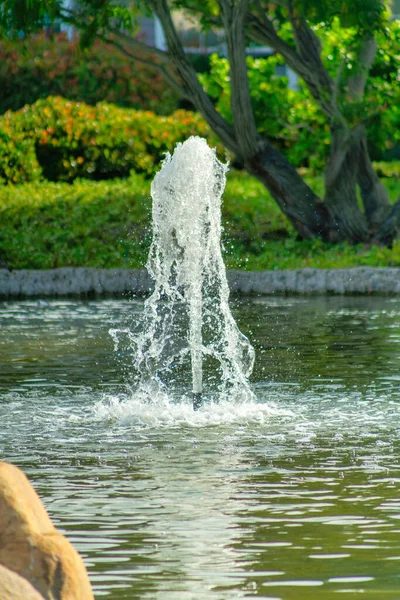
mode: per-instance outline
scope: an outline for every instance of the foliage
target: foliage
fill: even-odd
[[[313,28],[322,41],[322,57],[330,75],[335,79],[341,91],[339,105],[349,124],[353,127],[362,121],[366,123],[371,154],[373,159],[378,159],[387,155],[394,147],[400,143],[400,88],[399,84],[400,62],[400,21],[396,20],[391,21],[383,30],[378,30],[375,35],[378,49],[366,83],[365,95],[362,102],[348,94],[348,77],[357,74],[357,54],[360,40],[357,26],[345,29],[341,26],[338,19],[334,19],[328,30],[325,23],[321,23]]]
[[[272,269],[289,269],[309,267],[322,268],[346,268],[364,265],[373,266],[400,266],[400,241],[395,242],[392,250],[378,246],[340,244],[334,245],[317,240],[299,240],[295,231],[289,224],[261,183],[244,172],[229,173],[223,209],[227,267],[249,270]],[[389,193],[391,201],[395,202],[400,197],[400,182],[397,176],[385,178],[385,186]],[[305,179],[316,194],[324,195],[322,176],[313,177],[308,174]],[[386,171],[385,165],[381,162],[381,168]],[[390,169],[391,162],[386,165]]]
[[[71,6],[62,0],[1,0],[0,5],[0,32],[12,38],[18,38],[44,28],[53,26],[56,21],[61,19],[67,23],[74,20],[71,14]],[[87,44],[93,41],[97,31],[107,29],[112,24],[120,28],[130,29],[132,25],[132,15],[128,8],[137,9],[138,1],[127,0],[124,6],[114,0],[82,0],[79,4],[78,18],[85,27],[85,36]]]
[[[5,0],[0,3],[0,31],[19,38],[22,32],[26,34],[50,24],[57,15],[59,6],[57,0],[42,0],[39,2],[32,0]]]
[[[376,172],[379,177],[392,178],[397,177],[400,181],[400,160],[392,161],[388,162],[378,161],[373,163],[374,168]]]
[[[11,185],[0,187],[0,219],[3,225],[0,231],[0,258],[12,268],[54,268],[64,266],[85,266],[108,268],[128,268],[141,267],[145,264],[151,236],[150,228],[151,216],[150,184],[143,176],[132,174],[128,179],[97,182],[77,180],[71,185],[65,183],[37,182],[15,186]],[[223,200],[223,219],[225,260],[228,267],[252,270],[307,267],[336,268],[364,265],[375,266],[400,266],[400,244],[396,241],[393,250],[380,247],[340,245],[334,246],[317,241],[297,241],[296,235],[262,184],[242,171],[228,173],[228,181]],[[400,185],[397,176],[386,181],[393,201],[400,193]],[[322,188],[322,178],[307,178],[308,183],[315,189]]]
[[[32,183],[19,186],[4,186],[0,191],[0,218],[3,224],[0,233],[0,257],[6,260],[9,266],[15,268],[55,268],[63,266],[127,267],[144,263],[149,241],[150,204],[148,183],[140,175],[132,175],[127,181],[93,182],[78,180],[72,185],[61,183]]]
[[[321,170],[325,163],[330,141],[329,127],[325,117],[312,99],[307,89],[303,87],[298,91],[288,88],[288,77],[277,74],[277,68],[284,65],[283,60],[276,54],[267,59],[247,57],[248,72],[252,102],[258,132],[262,135],[269,137],[296,167],[310,167],[316,171]],[[231,122],[229,63],[226,58],[220,58],[215,54],[210,57],[211,73],[200,75],[201,81],[206,91],[216,102],[217,108],[226,119]]]
[[[324,23],[330,27],[335,20],[339,20],[342,28],[355,28],[360,33],[375,31],[383,27],[385,23],[385,6],[381,0],[298,0],[296,7],[300,14],[313,23]]]
[[[392,250],[386,247],[360,244],[352,245],[343,242],[335,245],[316,240],[304,240],[300,242],[291,236],[288,240],[272,241],[265,242],[263,252],[258,255],[251,254],[227,256],[226,264],[228,268],[248,270],[272,270],[310,268],[333,269],[358,267],[362,266],[379,267],[400,267],[400,240],[395,240]]]
[[[71,100],[93,105],[101,101],[115,104],[119,106],[155,111],[159,114],[168,114],[177,108],[177,97],[170,89],[161,76],[148,67],[137,61],[130,60],[113,47],[98,40],[90,48],[80,49],[78,38],[68,41],[63,33],[51,37],[42,33],[23,40],[13,41],[2,40],[0,47],[0,87],[2,91],[0,98],[0,115],[7,110],[17,110],[27,104],[31,104],[40,98],[45,98],[50,95],[59,95]]]
[[[398,106],[399,37],[390,26],[389,0],[293,0],[289,2],[250,1],[246,3],[190,0],[152,1],[83,0],[68,6],[61,0],[43,0],[44,9],[32,10],[34,0],[0,1],[0,24],[11,36],[17,34],[19,25],[22,35],[50,20],[52,25],[62,22],[72,24],[80,30],[82,46],[89,46],[96,38],[112,40],[137,59],[137,50],[161,72],[186,101],[192,101],[247,170],[258,174],[300,236],[350,242],[375,240],[390,245],[398,233],[398,206],[389,214],[384,200],[370,178],[361,178],[362,170],[370,168],[366,128],[378,159],[386,149],[396,155],[397,134],[388,129],[398,130],[398,112],[391,108]],[[145,159],[153,155],[143,134],[137,137],[120,115],[116,115],[116,132],[106,129],[100,121],[94,129],[90,118],[87,125],[78,109],[65,121],[65,114],[56,115],[53,120],[58,129],[41,122],[32,135],[39,162],[45,170],[49,164],[54,174],[44,172],[46,176],[70,181],[77,176],[101,178],[126,175],[129,167],[150,175],[153,167]],[[217,118],[207,95],[198,85],[196,74],[190,68],[178,40],[171,13],[178,5],[203,14],[202,26],[223,26],[230,60],[230,72],[238,79],[233,91],[235,123],[229,124],[229,74],[226,67],[214,97],[218,108],[227,118]],[[265,64],[252,64],[249,90],[238,51],[242,47],[240,27],[248,40],[266,45],[282,56],[303,78],[298,92],[288,91],[285,80],[277,78],[273,65],[279,66],[275,55]],[[161,20],[168,43],[168,52],[161,53],[140,43],[127,33],[129,28],[134,33],[137,15],[145,6]],[[325,166],[330,183],[325,200],[314,195],[301,180],[302,172],[295,173],[290,161],[302,168],[320,169]],[[377,37],[382,60],[373,75],[375,47],[372,37]],[[253,125],[253,111],[247,93],[253,93],[258,136]],[[271,138],[279,148],[273,151],[269,144]],[[221,89],[227,91],[220,103]],[[325,157],[329,146],[329,162]],[[357,193],[360,201],[357,209]]]
[[[299,90],[288,89],[288,77],[279,74],[279,68],[284,65],[283,59],[276,54],[266,58],[247,58],[248,72],[253,109],[259,134],[270,138],[294,166],[312,168],[314,172],[324,169],[329,151],[331,135],[328,121],[301,80]],[[341,108],[353,127],[362,119],[367,123],[368,138],[373,158],[379,159],[400,144],[400,92],[399,79],[400,67],[400,22],[394,20],[384,31],[377,34],[379,49],[368,82],[365,100],[360,104],[351,100],[344,92]],[[325,23],[315,26],[314,30],[322,40],[323,60],[334,78],[341,65],[348,71],[352,70],[358,39],[357,27],[343,29],[338,19],[333,19],[329,26]],[[200,77],[206,92],[213,98],[220,113],[231,123],[229,61],[214,54],[210,60],[210,73],[204,73]],[[344,77],[342,85],[347,85]]]
[[[37,180],[41,177],[41,169],[36,156],[35,149],[33,141],[22,135],[16,135],[5,127],[0,129],[0,185],[9,182],[16,184]]]
[[[165,153],[175,147],[176,143],[183,141],[192,135],[200,135],[208,139],[211,145],[217,145],[217,140],[210,132],[209,128],[198,114],[178,110],[169,117],[156,116],[153,112],[119,108],[110,104],[100,103],[94,107],[81,103],[70,102],[60,97],[51,97],[44,100],[38,100],[33,106],[27,106],[16,112],[8,112],[0,118],[0,131],[6,131],[20,139],[34,141],[37,160],[41,167],[45,178],[52,181],[62,180],[70,182],[79,177],[97,180],[128,176],[131,170],[150,176],[154,174]],[[36,170],[25,180],[34,180],[37,175],[37,168],[32,164]],[[23,165],[16,163],[13,170],[23,171]],[[223,152],[222,146],[218,144],[219,151]],[[26,160],[21,153],[21,161]],[[5,181],[14,181],[9,179],[4,176]]]

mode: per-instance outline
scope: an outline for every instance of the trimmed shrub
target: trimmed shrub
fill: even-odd
[[[148,182],[141,176],[134,174],[127,180],[96,182],[77,180],[71,185],[65,183],[37,182],[16,186],[11,185],[0,188],[0,219],[3,224],[0,230],[0,258],[11,268],[54,268],[62,266],[77,266],[126,267],[144,263],[151,238],[149,226],[151,218],[151,206]]]
[[[60,182],[36,182],[19,185],[0,186],[0,265],[11,268],[42,269],[70,266],[113,268],[122,267],[144,267],[151,239],[151,213],[150,182],[141,175],[132,174],[128,179],[96,182],[85,180],[75,180],[72,185]],[[299,241],[294,231],[262,184],[245,172],[228,172],[227,186],[223,199],[222,210],[226,266],[230,268],[263,269],[312,267],[327,268],[343,268],[363,265],[374,266],[400,266],[400,240],[395,243],[393,249],[364,245],[351,246],[346,244],[334,245],[315,240]],[[387,181],[392,201],[400,195],[400,182],[396,176]],[[314,190],[323,188],[322,178],[306,178]]]
[[[45,98],[51,95],[59,95],[73,101],[84,102],[91,105],[103,101],[121,106],[144,110],[151,110],[163,115],[172,113],[178,106],[178,98],[161,76],[151,69],[141,63],[130,60],[114,47],[97,40],[92,47],[84,50],[79,48],[79,40],[69,41],[64,34],[58,34],[51,39],[44,33],[24,40],[12,41],[0,40],[0,115],[8,110],[18,110],[26,104],[32,104],[40,98]]]
[[[38,180],[41,176],[41,169],[36,156],[34,144],[32,140],[21,135],[12,135],[5,130],[0,129],[0,183],[12,182],[16,184]]]
[[[8,112],[0,118],[0,131],[5,130],[34,143],[37,160],[46,179],[53,181],[72,181],[76,178],[84,178],[98,180],[122,177],[127,177],[132,170],[150,176],[154,175],[165,153],[174,149],[175,145],[192,135],[199,135],[206,138],[211,146],[217,146],[222,154],[223,148],[199,114],[182,111],[177,111],[168,117],[157,116],[150,112],[119,108],[111,104],[101,103],[94,107],[81,103],[70,102],[60,97],[49,97],[14,113]]]

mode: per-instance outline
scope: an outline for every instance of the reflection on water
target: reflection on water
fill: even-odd
[[[400,599],[400,413],[400,300],[387,298],[239,299],[234,304],[238,324],[256,346],[257,358],[253,384],[258,401],[248,405],[225,402],[192,413],[190,397],[170,402],[164,396],[150,406],[128,392],[121,369],[121,357],[114,355],[108,328],[122,325],[128,313],[139,314],[142,305],[125,301],[80,302],[64,301],[0,303],[0,457],[23,467],[42,497],[54,521],[84,555],[96,595],[116,599],[219,600],[258,598],[293,600],[347,598]]]

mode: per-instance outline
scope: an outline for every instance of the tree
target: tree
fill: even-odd
[[[0,26],[10,34],[14,31],[29,32],[46,20],[57,18],[73,24],[81,29],[83,43],[89,43],[97,36],[118,47],[125,55],[150,65],[163,76],[180,95],[192,102],[224,144],[238,159],[247,171],[262,181],[302,238],[320,237],[334,243],[341,241],[375,243],[391,245],[400,228],[400,200],[391,206],[386,189],[374,171],[368,150],[366,124],[371,117],[366,100],[366,90],[371,69],[378,51],[377,34],[385,35],[389,16],[384,0],[239,0],[147,0],[143,7],[116,0],[79,0],[73,9],[66,7],[61,0],[7,0],[0,4]],[[327,120],[331,137],[330,152],[325,171],[325,198],[319,198],[267,136],[258,133],[252,104],[246,59],[246,47],[251,40],[272,47],[299,76]],[[173,9],[182,7],[200,14],[203,27],[221,27],[224,31],[230,69],[230,90],[232,122],[223,117],[203,88],[185,53],[172,18]],[[168,50],[164,52],[146,46],[128,32],[141,7],[157,16],[163,26]],[[318,27],[341,27],[348,42],[347,50],[334,73],[329,69],[323,59],[321,38],[318,34]]]

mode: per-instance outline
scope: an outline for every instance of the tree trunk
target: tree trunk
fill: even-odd
[[[355,243],[359,242],[391,244],[396,233],[394,221],[391,234],[388,219],[391,214],[391,207],[387,192],[374,170],[368,152],[365,126],[358,126],[350,132],[337,128],[332,131],[332,141],[330,157],[325,175],[325,204],[333,220],[333,227],[330,232],[330,239],[335,242],[345,240]],[[381,226],[386,222],[385,231],[381,230]],[[357,187],[360,193],[360,201],[358,200]]]
[[[280,153],[269,142],[263,141],[260,145],[260,151],[244,162],[244,166],[247,171],[259,179],[267,188],[283,212],[291,222],[301,237],[306,239],[318,236],[328,240],[331,223],[331,218],[324,204],[305,182],[297,172]]]
[[[364,207],[365,215],[370,227],[371,232],[377,231],[381,222],[387,217],[391,207],[387,191],[383,184],[379,179],[372,165],[368,151],[367,143],[365,128],[359,142],[358,183]]]
[[[351,132],[341,127],[333,128],[331,150],[329,160],[325,174],[325,204],[333,218],[333,224],[329,237],[332,242],[347,240],[355,243],[364,241],[368,235],[368,225],[365,217],[358,203],[357,196],[357,183],[359,152],[359,131],[355,130]]]
[[[336,99],[341,90],[339,73],[336,80],[332,80],[321,60],[319,41],[304,19],[292,13],[291,22],[295,37],[296,48],[281,39],[267,16],[261,17],[249,13],[248,0],[218,0],[225,28],[230,65],[233,126],[222,117],[204,91],[193,68],[188,61],[171,17],[168,0],[149,0],[149,4],[158,16],[163,26],[169,53],[158,52],[154,61],[147,48],[146,62],[154,65],[184,97],[190,99],[223,143],[242,163],[247,171],[263,183],[302,238],[318,237],[334,243],[346,240],[351,243],[379,243],[390,245],[400,230],[400,200],[394,207],[390,206],[386,191],[374,171],[368,153],[365,129],[362,124],[351,129]],[[246,67],[244,25],[245,21],[251,35],[259,41],[270,44],[303,79],[316,101],[331,123],[332,139],[331,152],[325,175],[326,192],[324,202],[315,194],[281,153],[265,138],[259,139],[255,126]],[[348,81],[349,100],[360,102],[363,97],[367,75],[376,51],[375,40],[365,37],[359,53],[359,67]],[[128,51],[120,45],[120,49],[133,58],[141,43],[133,39]]]
[[[339,128],[331,133],[333,140],[330,159],[325,175],[326,196],[323,201],[317,196],[281,154],[265,140],[259,144],[259,152],[243,162],[245,169],[260,180],[266,187],[301,237],[305,239],[320,237],[324,240],[334,243],[345,241],[352,243],[374,243],[391,245],[400,228],[400,200],[393,208],[390,204],[387,193],[373,169],[367,149],[365,131],[363,127],[359,127],[348,133]]]
[[[320,235],[333,242],[346,240],[352,243],[363,242],[390,245],[399,234],[400,226],[400,198],[396,205],[391,207],[386,190],[374,171],[368,152],[365,125],[358,125],[351,130],[338,100],[338,95],[346,93],[346,101],[363,103],[367,78],[377,50],[377,45],[372,33],[366,33],[362,39],[353,66],[352,74],[343,87],[341,67],[335,79],[331,79],[322,61],[319,41],[305,20],[295,12],[294,5],[289,2],[289,16],[296,46],[296,50],[281,38],[271,19],[260,11],[251,12],[247,17],[248,30],[251,37],[256,41],[270,45],[283,56],[287,64],[293,68],[304,81],[313,97],[331,123],[332,141],[331,152],[325,175],[326,196],[321,210],[321,203],[314,202],[323,221]],[[268,180],[264,178],[267,186],[284,212],[286,201],[282,204],[275,195]],[[313,221],[306,217],[309,227],[301,222],[302,227],[314,232]],[[301,209],[302,217],[310,213]],[[274,170],[268,167],[272,176]]]

